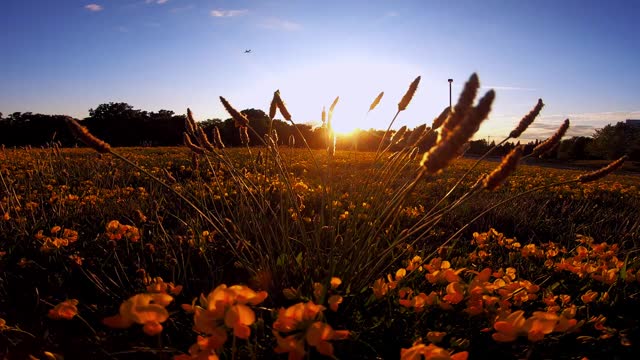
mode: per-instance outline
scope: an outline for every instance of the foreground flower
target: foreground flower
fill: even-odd
[[[422,344],[420,340],[419,340],[414,343],[412,347],[407,349],[401,349],[401,354],[400,356],[401,360],[419,360],[423,359],[428,360],[466,360],[468,357],[468,352],[465,351],[454,354],[452,354],[448,351],[433,344],[426,345]]]
[[[535,342],[543,340],[544,336],[553,332],[567,332],[576,328],[580,324],[574,319],[567,318],[563,312],[560,316],[552,312],[544,312],[540,311],[534,312],[530,318],[525,318],[524,311],[519,310],[509,314],[505,319],[494,322],[494,328],[497,332],[492,335],[494,340],[500,342],[510,342],[514,341],[520,336],[526,336],[530,341]]]
[[[48,317],[55,320],[59,320],[63,319],[66,320],[70,320],[78,314],[77,304],[78,306],[78,300],[74,299],[68,299],[56,305],[53,309],[49,310]]]
[[[114,328],[127,328],[136,323],[143,325],[143,330],[146,334],[151,336],[159,334],[163,328],[161,324],[168,319],[169,315],[165,307],[174,299],[170,295],[163,293],[155,293],[151,294],[137,294],[122,303],[119,310],[119,314],[103,319],[103,323],[108,326]]]
[[[309,301],[309,302],[296,304],[286,309],[283,308],[279,310],[277,319],[273,325],[273,333],[277,341],[276,353],[289,353],[288,358],[291,360],[303,359],[306,353],[306,345],[313,347],[321,354],[328,356],[333,356],[333,345],[328,341],[346,339],[349,335],[349,331],[345,330],[335,330],[329,325],[320,321],[324,307]]]

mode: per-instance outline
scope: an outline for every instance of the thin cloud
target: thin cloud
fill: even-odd
[[[386,13],[385,12],[385,17],[395,17],[399,16],[399,13],[396,11],[390,11]]]
[[[98,4],[92,3],[93,4],[89,4],[84,7],[87,10],[93,12],[98,12],[103,10],[104,9],[103,6],[102,6]]]
[[[170,0],[145,0],[145,3],[148,4],[159,4],[161,5],[166,3]]]
[[[636,119],[640,118],[640,109],[635,111],[614,111],[602,112],[580,113],[558,114],[546,115],[545,118],[568,118],[572,121],[589,122],[601,122],[614,123],[628,119]]]
[[[295,31],[301,29],[303,25],[291,21],[274,18],[269,18],[265,20],[259,25],[263,28],[276,30]]]
[[[507,91],[511,91],[509,90],[516,91],[535,91],[538,89],[532,88],[523,87],[509,86],[483,86],[480,88],[487,89],[502,90]]]
[[[169,10],[172,13],[177,13],[190,10],[195,8],[196,7],[192,4],[189,5],[180,7],[175,7]]]
[[[233,17],[245,15],[248,11],[249,10],[243,9],[241,10],[212,10],[209,14],[213,17]]]

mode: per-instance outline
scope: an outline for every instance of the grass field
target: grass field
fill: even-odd
[[[638,348],[638,321],[627,312],[639,303],[640,195],[637,176],[613,174],[593,182],[563,184],[587,172],[520,165],[502,186],[491,192],[473,187],[479,177],[499,165],[494,162],[482,163],[454,187],[476,160],[456,159],[444,172],[423,177],[405,197],[400,191],[415,178],[420,159],[409,152],[374,162],[374,153],[328,152],[282,148],[277,151],[256,147],[221,150],[201,157],[184,148],[128,148],[115,151],[138,166],[132,166],[110,154],[102,155],[88,149],[5,149],[0,155],[0,292],[0,352],[11,358],[174,358],[300,358],[330,355],[339,358],[428,358],[523,358],[629,358]],[[509,197],[529,191],[494,208]]]

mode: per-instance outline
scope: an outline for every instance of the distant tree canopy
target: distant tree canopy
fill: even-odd
[[[114,146],[174,146],[183,144],[182,135],[186,128],[186,117],[169,110],[160,110],[156,112],[143,111],[123,102],[109,102],[89,110],[89,116],[81,121],[93,134]],[[615,159],[627,153],[634,160],[640,160],[640,127],[620,122],[615,125],[609,125],[595,131],[593,137],[575,137],[563,140],[549,156],[561,159]],[[57,141],[64,146],[80,145],[67,128],[62,115],[48,115],[16,112],[4,117],[0,112],[0,144],[7,146],[45,146]],[[275,118],[271,126],[277,137],[278,145],[304,146],[303,136],[310,148],[320,149],[327,146],[325,129],[305,124],[294,125]],[[424,124],[412,129],[408,129],[400,140],[386,136],[384,146],[391,146],[391,151],[399,150],[408,144],[416,142],[416,146],[423,152],[429,149],[437,140],[437,131],[424,132],[429,128]],[[341,149],[356,149],[364,151],[376,151],[384,133],[381,129],[357,130],[350,137],[338,137],[337,147]],[[241,146],[239,131],[232,119],[209,119],[198,123],[209,136],[217,126],[225,146]],[[270,119],[264,111],[252,108],[241,111],[249,120],[253,131],[249,131],[250,145],[260,145],[265,134],[269,131]],[[469,143],[467,154],[482,155],[496,144],[480,138]],[[497,156],[504,155],[520,143],[508,142],[497,147],[492,154]],[[540,141],[525,143],[524,153],[529,154]]]

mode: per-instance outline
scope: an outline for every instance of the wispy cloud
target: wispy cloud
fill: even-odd
[[[286,20],[274,18],[268,18],[263,21],[260,26],[267,29],[279,30],[294,31],[298,30],[302,28],[301,24]]]
[[[628,119],[636,119],[640,118],[640,110],[633,111],[612,111],[602,112],[580,113],[557,114],[545,115],[545,118],[568,118],[572,121],[585,122],[610,123],[614,123]]]
[[[243,9],[241,10],[212,10],[210,13],[211,16],[216,17],[232,17],[245,15],[248,11],[249,10]]]
[[[93,12],[98,12],[103,10],[104,9],[103,6],[102,6],[98,4],[92,3],[93,4],[89,4],[84,7],[87,10]]]
[[[164,4],[168,2],[170,0],[145,0],[145,3],[148,4]]]
[[[399,13],[396,11],[389,11],[385,13],[384,17],[395,17],[399,16]]]
[[[171,13],[177,13],[190,10],[195,8],[196,7],[192,4],[188,5],[179,7],[175,7],[171,9],[170,10]]]
[[[504,86],[498,85],[496,86],[482,86],[483,89],[491,89],[507,91],[535,91],[538,89],[525,87],[509,86]]]

